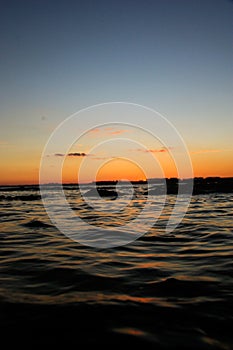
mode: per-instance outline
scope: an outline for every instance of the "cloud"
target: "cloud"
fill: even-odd
[[[101,130],[97,128],[90,130],[89,133],[99,133]]]
[[[153,153],[164,153],[168,151],[169,150],[163,148],[161,149],[152,149],[146,150],[146,152]]]
[[[129,132],[129,130],[128,130],[120,129],[122,130],[117,130],[109,132],[110,135],[115,135],[122,134],[126,132]]]
[[[59,157],[64,157],[65,155],[61,153],[55,153],[54,156]]]
[[[67,156],[72,157],[83,157],[87,156],[87,154],[83,152],[70,152],[72,153],[68,153]],[[59,157],[63,157],[66,155],[62,153],[55,153],[54,156]]]
[[[79,152],[75,152],[71,153],[68,153],[68,156],[73,157],[82,157],[87,156],[86,153],[82,152],[81,153]]]
[[[137,149],[135,150],[141,152],[146,153],[163,153],[168,152],[169,149],[172,149],[172,147],[167,148],[153,149],[145,149],[139,148],[141,149]]]

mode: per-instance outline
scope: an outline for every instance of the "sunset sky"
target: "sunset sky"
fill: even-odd
[[[41,154],[51,133],[67,117],[88,106],[113,101],[123,101],[147,106],[157,111],[167,118],[179,132],[187,145],[193,165],[194,176],[233,176],[233,98],[233,20],[233,2],[229,0],[150,0],[100,1],[79,0],[73,1],[30,0],[13,1],[1,1],[0,22],[0,45],[1,49],[0,68],[0,114],[1,118],[0,139],[1,162],[0,167],[0,184],[23,184],[38,183],[38,178]],[[91,166],[99,163],[98,179],[110,180],[120,178],[138,179],[146,177],[144,172],[133,160],[144,159],[145,164],[149,164],[148,156],[153,154],[162,169],[150,172],[150,177],[162,175],[169,177],[176,176],[177,172],[166,148],[145,134],[139,135],[138,131],[120,126],[111,126],[92,129],[73,146],[66,158],[57,148],[50,156],[55,165],[59,157],[64,157],[64,182],[74,182],[77,178],[77,171],[82,161],[88,159],[90,166],[83,170],[83,181],[92,181]],[[120,141],[123,137],[143,138],[148,147],[148,153],[137,146],[125,148],[125,154],[118,154]],[[116,143],[104,149],[104,143],[97,153],[90,151],[94,145],[105,141],[110,136]],[[57,180],[48,173],[48,181]]]

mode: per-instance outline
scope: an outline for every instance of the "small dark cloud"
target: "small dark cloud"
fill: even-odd
[[[87,154],[82,152],[70,152],[72,153],[68,153],[67,156],[72,157],[83,157],[87,156]],[[66,155],[62,153],[55,153],[54,156],[59,157],[63,157]]]
[[[75,157],[82,157],[86,156],[86,153],[80,152],[82,153],[78,152],[74,152],[72,153],[68,153],[68,156]]]

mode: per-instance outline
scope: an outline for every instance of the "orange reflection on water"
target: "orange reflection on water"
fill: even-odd
[[[126,327],[124,328],[115,328],[114,330],[119,333],[131,335],[138,336],[145,336],[146,334],[145,332],[135,328]]]
[[[158,339],[156,335],[148,332],[146,332],[137,328],[129,327],[122,327],[120,328],[114,328],[113,331],[116,331],[114,332],[119,333],[127,335],[134,336],[146,339],[151,342],[154,343],[158,343],[159,340]]]

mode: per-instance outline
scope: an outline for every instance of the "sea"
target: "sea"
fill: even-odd
[[[0,202],[1,206],[0,219],[1,224],[0,255],[0,319],[1,341],[6,340],[8,346],[16,342],[17,346],[61,346],[81,348],[88,346],[141,346],[154,349],[233,349],[233,194],[222,193],[201,194],[193,195],[186,213],[177,227],[171,232],[166,232],[165,227],[176,201],[176,195],[168,195],[160,216],[146,233],[126,244],[114,247],[104,248],[86,245],[72,239],[61,232],[50,219],[44,207],[38,186],[1,186],[0,191]],[[97,227],[113,226],[117,236],[117,228],[134,218],[142,209],[146,199],[145,191],[140,184],[134,187],[137,193],[122,210],[121,214],[117,214],[118,199],[109,197],[105,199],[116,210],[110,213],[98,211],[85,204],[76,185],[65,188],[65,195],[75,214]],[[154,216],[153,205],[148,214],[148,219]],[[154,198],[159,207],[160,195]]]

